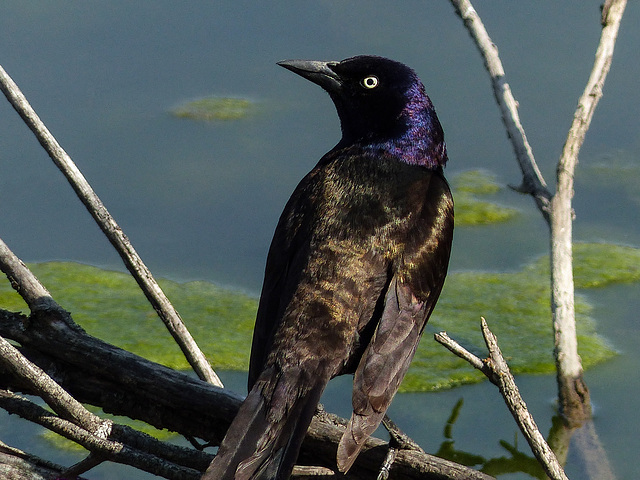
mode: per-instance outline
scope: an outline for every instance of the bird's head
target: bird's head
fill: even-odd
[[[443,132],[432,104],[415,72],[404,64],[378,56],[356,56],[337,62],[328,61],[288,60],[278,64],[317,84],[329,93],[336,107],[341,123],[343,145],[358,143],[365,147],[385,149],[403,158],[408,162],[432,167],[443,166],[447,159]]]

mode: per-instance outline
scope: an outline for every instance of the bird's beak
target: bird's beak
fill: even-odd
[[[279,65],[317,84],[329,92],[335,91],[341,87],[341,81],[339,76],[331,67],[336,65],[339,62],[331,62],[304,60],[286,60],[276,63]]]

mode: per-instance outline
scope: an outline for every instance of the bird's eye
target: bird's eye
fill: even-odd
[[[373,75],[372,75],[365,77],[361,80],[361,84],[364,88],[369,89],[373,89],[377,87],[379,83],[379,81],[377,77]]]

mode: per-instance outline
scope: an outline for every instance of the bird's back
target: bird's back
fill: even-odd
[[[291,473],[304,436],[327,382],[335,375],[354,373],[353,413],[337,451],[338,470],[345,472],[350,468],[367,438],[379,425],[408,368],[425,325],[441,291],[447,271],[453,228],[453,200],[442,171],[447,159],[442,128],[420,81],[410,68],[385,58],[362,56],[338,62],[293,61],[280,64],[322,86],[333,98],[341,121],[343,138],[298,185],[281,215],[269,252],[252,345],[249,379],[249,393],[204,478],[208,480],[285,480]]]
[[[411,250],[421,251],[428,234],[431,212],[424,214],[435,203],[452,207],[447,182],[440,172],[402,163],[389,156],[374,154],[353,146],[329,152],[299,185],[281,216],[270,250],[254,335],[251,359],[249,389],[265,366],[283,361],[276,352],[293,350],[301,358],[325,357],[340,359],[331,375],[353,372],[366,341],[361,335],[370,337],[381,312],[379,303],[395,271],[404,268],[406,275],[412,275],[418,283],[433,283],[434,279],[419,279],[420,269],[401,267],[406,255],[416,255]],[[346,357],[329,349],[349,348]],[[311,342],[306,349],[300,337],[309,338]],[[442,259],[446,271],[449,249]]]

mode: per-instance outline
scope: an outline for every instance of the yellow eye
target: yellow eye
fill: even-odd
[[[377,87],[379,83],[379,81],[377,77],[373,75],[368,75],[370,76],[365,77],[361,80],[361,84],[364,88],[369,89],[373,89]]]

